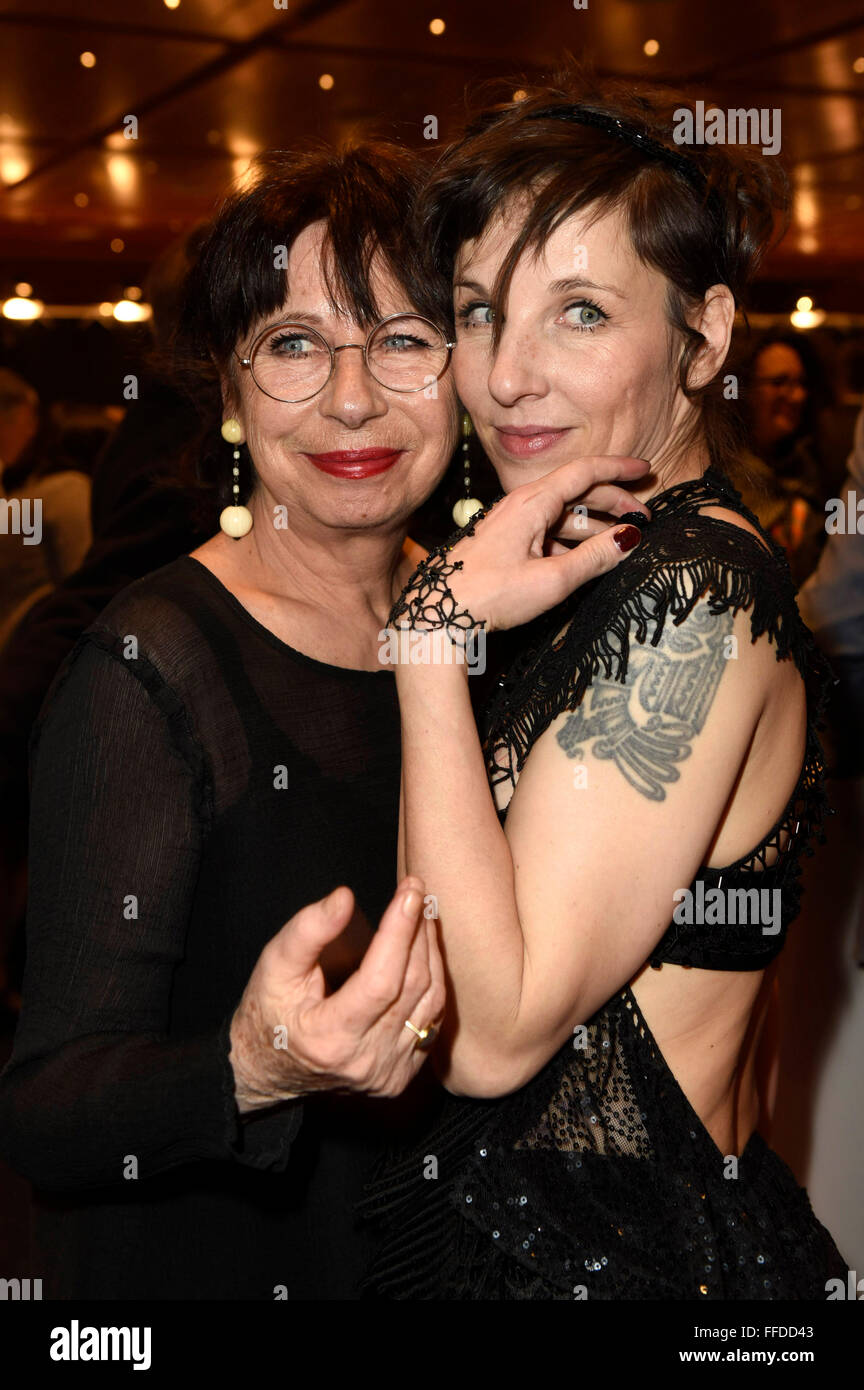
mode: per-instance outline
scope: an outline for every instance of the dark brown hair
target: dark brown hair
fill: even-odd
[[[774,159],[726,146],[682,146],[673,144],[673,112],[688,105],[685,97],[665,89],[598,80],[587,68],[572,61],[548,87],[528,88],[522,101],[493,101],[494,88],[483,88],[483,104],[471,114],[463,137],[445,152],[425,189],[416,212],[416,237],[428,256],[432,282],[451,281],[457,253],[464,242],[476,238],[513,198],[528,193],[531,202],[501,267],[492,293],[493,343],[501,331],[502,310],[515,266],[523,252],[537,251],[564,220],[590,206],[589,225],[617,208],[623,210],[636,256],[667,278],[667,318],[685,345],[678,372],[681,390],[701,407],[694,434],[703,434],[714,466],[727,467],[738,450],[737,414],[725,408],[719,374],[703,388],[691,388],[687,376],[705,337],[687,323],[686,310],[699,304],[712,284],[727,284],[739,307],[771,241],[779,216],[782,235],[788,208],[788,179]],[[605,117],[620,120],[634,138],[624,138],[602,127]],[[572,119],[575,107],[599,114],[599,124],[581,124]]]
[[[218,436],[222,415],[220,376],[232,373],[234,348],[256,322],[278,310],[285,302],[287,287],[284,264],[299,233],[318,220],[326,224],[323,273],[332,308],[351,315],[363,326],[370,326],[381,317],[370,280],[373,259],[379,254],[402,288],[408,305],[429,317],[437,317],[442,296],[433,293],[413,241],[407,235],[407,225],[426,166],[420,156],[388,141],[373,141],[347,148],[319,147],[298,152],[268,152],[255,160],[243,187],[228,196],[202,240],[185,285],[180,320],[170,351],[172,375],[194,398],[202,416],[202,437],[195,443],[194,471],[199,487],[221,483],[226,502],[230,470],[226,448]],[[255,477],[244,449],[240,491],[246,496]]]

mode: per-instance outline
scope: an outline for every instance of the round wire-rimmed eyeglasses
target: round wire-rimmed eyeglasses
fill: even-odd
[[[371,329],[364,344],[348,343],[332,346],[318,331],[299,321],[287,320],[269,326],[255,337],[246,357],[234,353],[241,366],[248,369],[256,386],[272,399],[285,403],[301,403],[311,399],[327,386],[334,372],[337,352],[356,347],[362,351],[366,368],[375,381],[389,390],[409,394],[426,390],[439,380],[447,369],[455,342],[448,341],[443,332],[429,319],[411,312],[389,314]]]

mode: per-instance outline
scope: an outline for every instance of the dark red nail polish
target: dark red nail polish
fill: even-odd
[[[641,531],[635,526],[627,524],[613,533],[613,539],[618,548],[623,552],[628,552],[638,544],[641,539]]]

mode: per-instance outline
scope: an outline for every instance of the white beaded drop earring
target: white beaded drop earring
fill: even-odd
[[[464,527],[474,515],[483,508],[483,503],[476,498],[471,496],[469,441],[473,428],[470,416],[465,412],[462,419],[462,428],[463,440],[461,448],[464,473],[465,497],[458,500],[454,506],[452,512],[453,519],[458,527]]]
[[[242,441],[243,431],[240,423],[236,418],[232,417],[223,422],[221,429],[222,438],[234,446],[233,457],[232,480],[233,503],[222,510],[219,520],[220,527],[224,533],[235,539],[243,538],[251,529],[253,524],[253,517],[248,508],[239,504],[239,466],[240,452],[237,446]]]

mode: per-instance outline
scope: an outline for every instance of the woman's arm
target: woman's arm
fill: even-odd
[[[641,967],[672,918],[676,890],[688,888],[707,855],[758,724],[777,656],[766,640],[751,645],[749,617],[712,614],[703,600],[678,627],[668,617],[659,646],[633,644],[626,682],[596,680],[578,710],[561,714],[535,742],[518,779],[504,830],[499,825],[471,712],[464,666],[405,665],[397,673],[402,716],[406,863],[438,898],[441,934],[451,989],[449,1088],[486,1097],[516,1089],[536,1073],[567,1037]],[[724,658],[730,636],[737,637],[737,659]]]
[[[125,662],[84,638],[61,675],[42,716],[32,772],[30,878],[24,1006],[12,1057],[0,1083],[0,1132],[7,1161],[41,1187],[65,1188],[125,1183],[133,1167],[140,1179],[193,1160],[234,1158],[263,1166],[285,1166],[292,1135],[300,1121],[299,1109],[241,1126],[234,1099],[227,1019],[199,1037],[168,1037],[172,973],[182,957],[201,851],[201,770],[191,767],[171,733],[185,717],[169,691],[150,693]]]

